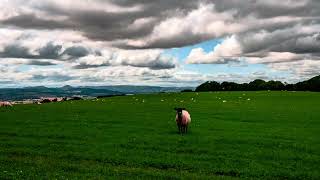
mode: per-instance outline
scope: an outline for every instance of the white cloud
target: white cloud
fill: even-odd
[[[291,72],[291,74],[297,77],[297,80],[299,77],[304,79],[309,78],[314,76],[319,75],[320,69],[320,61],[308,60],[307,58],[306,60],[290,62],[286,62],[271,64],[267,65],[274,70]]]
[[[246,61],[249,63],[255,64],[266,63],[273,63],[284,62],[297,61],[305,59],[305,56],[289,52],[268,52],[266,56],[264,57],[246,57]]]
[[[235,36],[230,36],[232,37],[228,37],[220,44],[216,45],[212,51],[208,53],[204,52],[205,51],[201,48],[197,48],[192,50],[186,60],[187,63],[192,64],[222,64],[226,63],[230,61],[238,61],[242,53],[240,45],[237,40]]]
[[[127,41],[128,45],[136,47],[141,47],[148,46],[152,44],[155,44],[159,41],[174,39],[180,39],[184,38],[187,39],[191,37],[197,38],[199,42],[199,40],[203,40],[211,38],[220,37],[224,35],[235,33],[246,29],[245,25],[235,21],[234,16],[237,11],[231,10],[224,12],[216,12],[214,4],[200,4],[198,8],[190,12],[185,16],[169,17],[155,26],[152,33],[147,37],[142,39],[136,40],[131,40]]]
[[[103,50],[101,56],[88,55],[90,56],[83,57],[77,60],[73,64],[74,67],[79,68],[89,68],[101,66],[127,66],[140,67],[144,67],[156,70],[165,69],[170,69],[174,68],[178,66],[178,61],[174,58],[168,55],[164,55],[162,50],[120,50],[111,49],[109,50]]]

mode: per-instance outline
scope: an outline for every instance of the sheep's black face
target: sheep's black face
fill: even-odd
[[[183,116],[182,115],[182,110],[185,110],[185,108],[174,108],[176,111],[179,117]]]

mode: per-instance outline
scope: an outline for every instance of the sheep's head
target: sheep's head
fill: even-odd
[[[174,111],[175,109],[178,115],[178,117],[181,117],[182,115],[182,110],[185,110],[185,108],[174,108]]]

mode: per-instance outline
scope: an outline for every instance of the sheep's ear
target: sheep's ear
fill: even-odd
[[[178,111],[177,110],[179,109],[175,107],[174,110]]]
[[[186,108],[182,108],[182,110],[186,110]]]

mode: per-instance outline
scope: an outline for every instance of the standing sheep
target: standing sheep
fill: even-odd
[[[184,109],[186,108],[174,108],[175,111],[176,109],[176,122],[178,127],[179,133],[187,133],[188,127],[189,123],[190,125],[191,119],[190,114]]]

